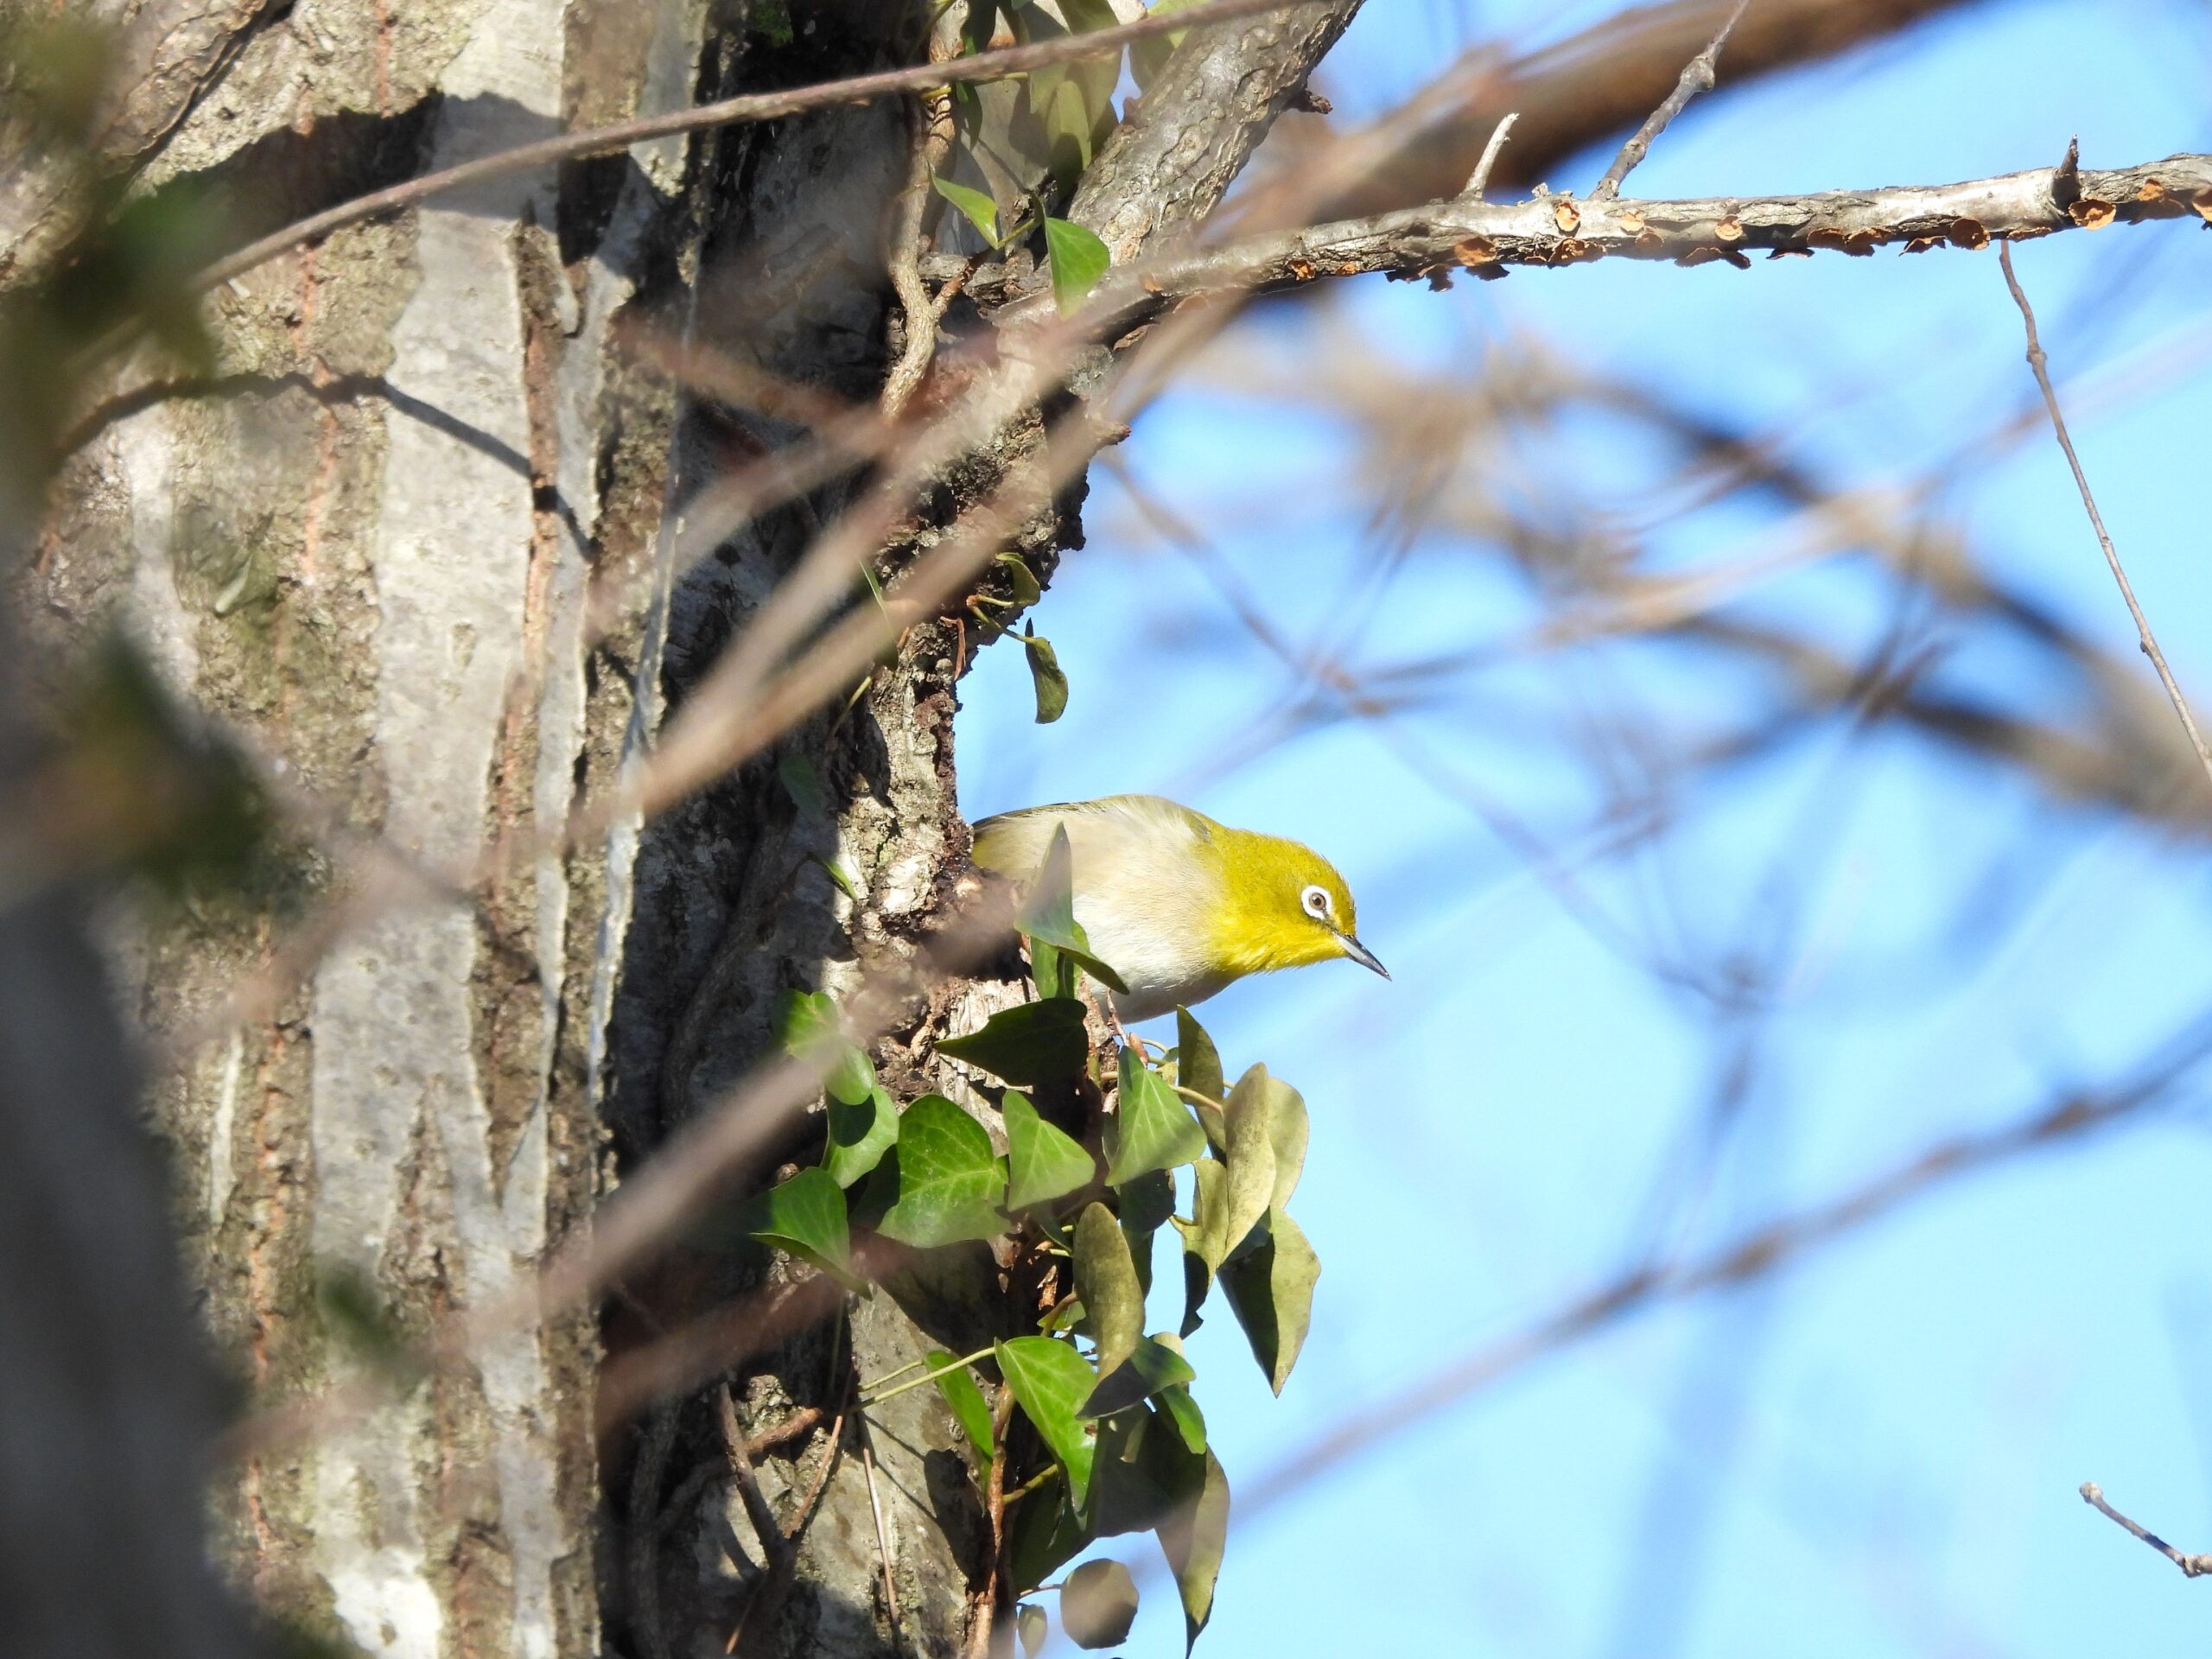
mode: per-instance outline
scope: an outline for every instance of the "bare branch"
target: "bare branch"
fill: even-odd
[[[2023,316],[2026,338],[2026,355],[2060,446],[2068,462],[2106,561],[2138,630],[2140,650],[2151,661],[2209,778],[2212,778],[2212,755],[2138,600],[2103,520],[2068,429],[2049,372],[2031,305],[2017,277],[2008,245],[2000,248],[2000,266],[2008,288]]]
[[[2064,231],[2191,215],[2212,220],[2212,155],[2183,154],[2119,170],[2080,172],[2082,197],[2063,210],[2053,200],[2050,167],[1951,184],[1902,186],[1786,196],[1575,202],[1560,197],[1492,205],[1465,197],[1379,215],[1247,238],[1132,268],[1094,308],[1092,318],[1126,325],[1178,300],[1222,290],[1294,287],[1322,277],[1380,272],[1405,276],[1521,265],[1560,265],[1617,257],[1749,265],[1748,253],[1804,254],[1827,249],[1860,257],[1893,242],[1915,253],[1946,245],[1972,250],[1999,238],[2024,239]]]
[[[1574,35],[1488,69],[1476,92],[1419,143],[1408,146],[1338,210],[1346,217],[1379,213],[1445,196],[1458,188],[1500,115],[1510,110],[1521,117],[1514,146],[1497,168],[1497,184],[1526,188],[1575,155],[1628,130],[1662,99],[1686,60],[1710,38],[1732,0],[1666,0],[1624,9]],[[1761,0],[1730,39],[1731,86],[1849,50],[1963,7],[1969,0]]]
[[[1749,5],[1750,0],[1737,0],[1736,6],[1703,49],[1686,65],[1672,91],[1624,145],[1589,198],[1596,202],[1613,200],[1628,175],[1645,158],[1653,142],[1700,92],[1711,90],[1715,84],[1717,60],[1720,50]]]
[[[2212,1575],[2212,1554],[2186,1554],[2108,1503],[2096,1482],[2086,1482],[2078,1489],[2083,1499],[2114,1522],[2174,1562],[2188,1578]]]
[[[1518,118],[1517,112],[1509,112],[1501,118],[1493,130],[1462,194],[1478,201],[1484,200],[1489,181],[1511,129]]]

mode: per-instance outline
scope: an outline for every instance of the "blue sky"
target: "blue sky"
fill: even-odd
[[[958,735],[965,811],[1143,789],[1314,843],[1344,868],[1391,982],[1338,965],[1232,988],[1201,1011],[1232,1068],[1261,1058],[1305,1091],[1314,1132],[1296,1211],[1325,1263],[1308,1347],[1282,1399],[1272,1400],[1225,1313],[1192,1344],[1217,1446],[1235,1485],[1427,1370],[1545,1313],[1651,1248],[1694,1248],[1854,1185],[1943,1134],[1999,1122],[2113,1077],[2212,1001],[2203,848],[2149,833],[1901,736],[1822,729],[1686,793],[1663,849],[1577,874],[1629,950],[1578,918],[1465,804],[1472,792],[1562,840],[1593,805],[1586,765],[1555,738],[1581,718],[1675,743],[1741,709],[1752,683],[1634,645],[1562,652],[1481,675],[1382,734],[1345,721],[1254,748],[1291,677],[1240,628],[1195,561],[1160,541],[1102,468],[1087,512],[1090,546],[1070,556],[1038,615],[1074,684],[1065,719],[1036,727],[1020,656],[988,651],[967,683]],[[2212,1595],[2088,1511],[2074,1492],[2084,1478],[2186,1548],[2212,1548],[2212,1153],[2205,1074],[2166,1110],[2104,1138],[1953,1184],[1751,1290],[1656,1312],[1515,1373],[1236,1532],[1204,1652],[1588,1656],[2061,1655],[2202,1650]],[[1903,485],[1938,474],[1931,518],[1966,532],[1980,558],[2133,661],[2132,632],[2047,430],[1952,477],[1945,463],[2033,394],[1993,253],[1700,267],[1609,263],[1433,292],[1378,281],[1243,323],[1230,348],[1281,373],[1350,340],[1443,388],[1471,386],[1516,341],[1764,432],[1835,486]],[[2075,132],[2092,167],[2206,148],[2212,19],[2193,4],[1991,3],[1859,57],[1694,108],[1635,177],[1637,194],[1741,194],[1961,178],[2050,163]],[[1309,404],[1199,382],[1146,414],[1123,452],[1135,476],[1198,528],[1280,626],[1371,663],[1512,636],[1537,609],[1461,530],[1426,530],[1382,585],[1370,474],[1345,423]],[[2212,379],[2187,367],[2212,336],[2212,238],[2180,223],[2037,241],[2018,253],[2110,526],[2183,682],[2212,689],[2212,592],[2200,503]],[[1320,79],[1344,120],[1380,110],[1473,39],[1540,42],[1614,8],[1373,0]],[[1639,948],[1697,952],[1755,938],[1789,980],[1708,1182],[1689,1195],[1670,1182],[1731,1052],[1705,1002],[1648,972]],[[1574,420],[1529,452],[1529,491],[1570,487],[1630,523],[1667,461],[1625,426]],[[1745,601],[1861,646],[1881,618],[1847,563],[1791,572]],[[1779,520],[1732,503],[1650,526],[1655,557],[1681,570],[1733,563]],[[1939,672],[2026,702],[2057,696],[1997,645],[1965,638]],[[1156,1579],[1128,1652],[1179,1651],[1173,1593]],[[1552,181],[1586,189],[1602,156]]]

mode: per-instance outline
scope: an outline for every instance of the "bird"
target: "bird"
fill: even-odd
[[[972,861],[985,872],[1023,884],[1035,878],[1058,827],[1065,827],[1071,849],[1073,910],[1094,957],[1115,971],[1128,988],[1110,997],[1117,1020],[1135,1022],[1198,1004],[1246,976],[1346,957],[1389,979],[1384,965],[1357,937],[1354,900],[1343,877],[1326,859],[1296,840],[1230,827],[1162,796],[1123,794],[1016,810],[983,819],[974,829]]]

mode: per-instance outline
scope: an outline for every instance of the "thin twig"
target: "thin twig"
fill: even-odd
[[[2174,1562],[2188,1578],[2212,1575],[2212,1554],[2186,1554],[2111,1505],[2095,1482],[2086,1482],[2078,1489],[2082,1498],[2114,1522]]]
[[[1518,112],[1510,112],[1502,117],[1494,129],[1462,193],[1463,196],[1479,201],[1484,200],[1488,182],[1510,130],[1518,118]]]
[[[894,1643],[898,1638],[899,1618],[887,1530],[876,1481],[871,1433],[864,1408],[858,1414],[863,1467],[878,1543],[888,1618]]]
[[[1715,86],[1717,57],[1731,33],[1747,9],[1751,0],[1740,0],[1705,48],[1685,67],[1673,91],[1623,147],[1589,198],[1599,201],[1612,200],[1628,175],[1644,159],[1653,142],[1696,96]]]
[[[2035,315],[2015,272],[2009,245],[1999,245],[2000,266],[2008,288],[2023,316],[2026,337],[2026,359],[2039,388],[2059,444],[2070,467],[2082,499],[2108,567],[2138,629],[2139,648],[2152,663],[2209,778],[2212,779],[2212,754],[2150,626],[2103,521],[2065,423],[2039,340]]]
[[[916,95],[911,105],[912,137],[909,175],[896,203],[888,238],[887,268],[904,318],[906,334],[900,355],[887,377],[879,401],[883,416],[896,421],[927,372],[936,351],[938,310],[919,271],[925,213],[932,195],[932,180],[952,145],[954,131],[951,100],[947,92],[933,91]]]
[[[784,1528],[761,1490],[753,1469],[750,1446],[737,1412],[734,1399],[726,1381],[716,1383],[714,1402],[729,1468],[771,1573],[779,1572],[788,1548]]]
[[[1005,1515],[1007,1498],[1004,1484],[1007,1430],[1014,1402],[1012,1389],[1001,1387],[993,1413],[992,1459],[985,1496],[985,1509],[992,1541],[990,1570],[977,1596],[971,1618],[968,1651],[969,1659],[987,1659],[1007,1561]]]
[[[1109,28],[979,54],[949,62],[921,64],[808,86],[753,94],[573,132],[499,152],[365,194],[288,226],[202,269],[182,284],[188,292],[201,292],[295,246],[318,239],[340,228],[389,215],[439,194],[546,166],[619,151],[646,141],[734,124],[768,121],[840,104],[860,104],[888,96],[1001,79],[1039,68],[1116,52],[1131,42],[1179,30],[1210,29],[1255,14],[1287,9],[1298,0],[1216,0],[1201,10],[1156,16]]]

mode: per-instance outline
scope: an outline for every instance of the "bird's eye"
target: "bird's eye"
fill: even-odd
[[[1325,888],[1316,884],[1304,887],[1301,896],[1302,906],[1307,913],[1317,918],[1326,919],[1330,914],[1332,904],[1330,895]]]

